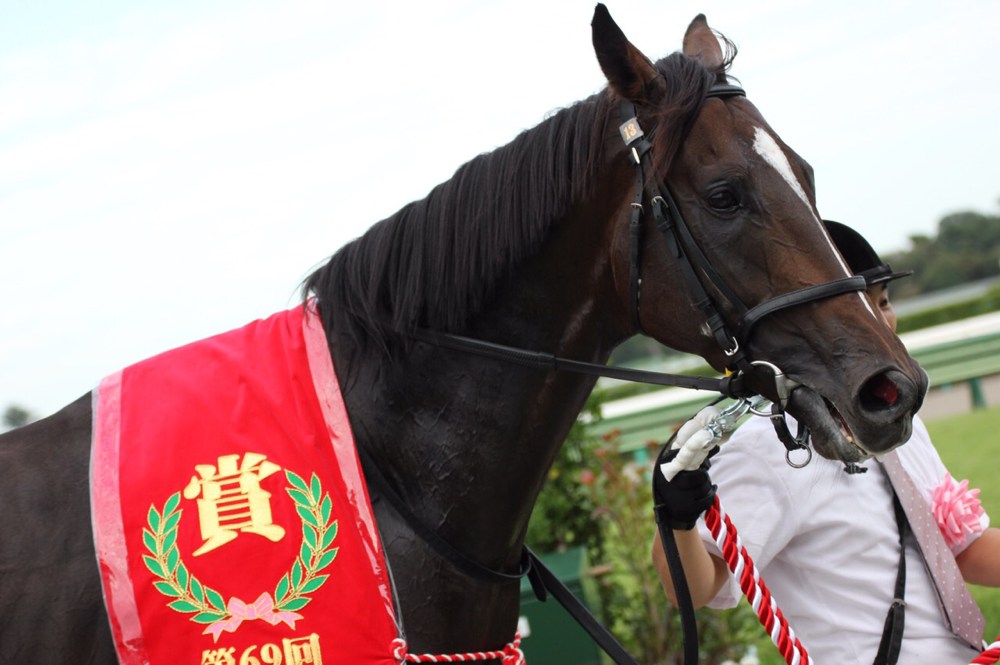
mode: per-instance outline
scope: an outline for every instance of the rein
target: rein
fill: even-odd
[[[362,447],[356,447],[364,474],[377,496],[383,497],[397,513],[437,554],[470,577],[491,583],[507,583],[516,582],[527,576],[537,598],[544,603],[550,593],[588,633],[603,650],[619,665],[638,665],[625,649],[538,557],[529,547],[523,546],[519,571],[513,574],[497,571],[478,563],[456,549],[420,519],[392,488],[369,455]],[[475,660],[503,659],[504,664],[524,665],[524,658],[519,649],[520,634],[501,652],[488,652],[471,657],[467,654],[455,654],[440,656],[407,654],[405,640],[398,640],[397,657],[398,662],[445,662]],[[514,652],[520,655],[520,660],[514,657]]]
[[[718,392],[724,396],[737,399],[751,395],[745,385],[745,377],[741,371],[721,378],[681,375],[616,367],[562,358],[545,352],[531,351],[457,335],[427,330],[416,330],[411,337],[441,347],[502,361],[541,371],[567,371],[582,374],[657,385]]]

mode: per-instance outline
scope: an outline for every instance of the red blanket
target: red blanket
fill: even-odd
[[[315,314],[299,307],[149,359],[105,378],[95,393],[91,488],[95,538],[106,602],[121,662],[175,665],[340,663],[393,664],[392,642],[397,636],[390,581],[324,332]]]

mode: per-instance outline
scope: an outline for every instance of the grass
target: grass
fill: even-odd
[[[991,517],[991,526],[1000,527],[1000,486],[997,482],[1000,469],[1000,407],[957,416],[939,419],[927,424],[931,437],[945,465],[956,480],[969,479],[971,487],[982,488],[980,498],[984,508]],[[986,619],[986,640],[991,641],[1000,635],[1000,588],[970,586],[970,590],[980,606]],[[761,665],[779,665],[785,662],[767,637],[763,636],[757,643]]]

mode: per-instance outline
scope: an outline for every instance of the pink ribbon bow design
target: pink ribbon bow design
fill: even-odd
[[[980,517],[984,512],[978,497],[980,489],[968,489],[968,479],[958,483],[947,472],[943,481],[932,493],[932,513],[945,540],[950,548],[964,545],[970,535],[982,531]]]
[[[263,593],[250,605],[235,597],[231,598],[227,606],[230,617],[210,624],[202,634],[212,634],[216,643],[222,632],[235,632],[243,621],[247,621],[261,619],[273,625],[283,622],[294,630],[296,620],[303,618],[299,613],[284,611],[274,612],[274,600],[267,592]]]

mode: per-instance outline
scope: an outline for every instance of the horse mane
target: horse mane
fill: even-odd
[[[394,350],[407,347],[408,333],[418,328],[457,333],[490,302],[498,283],[520,262],[538,252],[553,223],[566,215],[574,202],[590,191],[604,151],[608,124],[617,109],[618,97],[608,89],[556,112],[532,129],[525,130],[507,145],[473,158],[422,199],[410,203],[340,249],[303,282],[303,297],[315,296],[326,331],[346,335],[355,345],[355,354],[390,354]],[[720,72],[711,72],[694,59],[676,52],[655,63],[665,80],[668,105],[659,111],[653,149],[655,173],[664,175],[703,102],[708,88],[728,67],[731,55]]]

